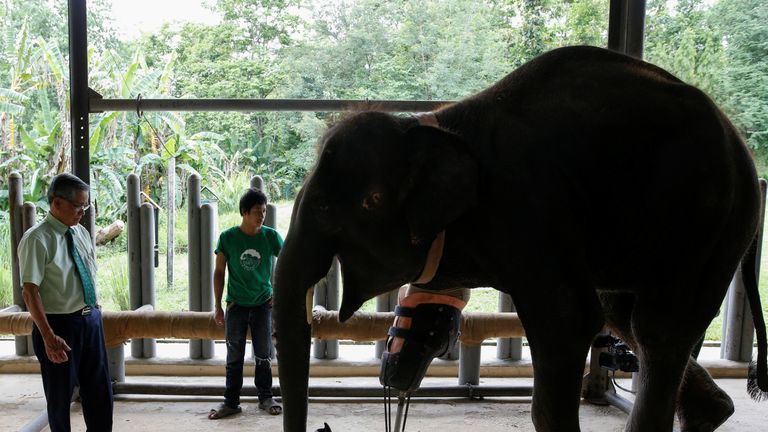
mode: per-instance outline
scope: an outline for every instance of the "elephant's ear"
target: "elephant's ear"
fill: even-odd
[[[412,243],[417,244],[431,240],[450,223],[460,217],[470,206],[474,206],[477,194],[477,163],[468,152],[466,143],[456,135],[443,130],[431,127],[417,126],[407,132],[408,173],[401,189],[400,200],[404,203],[411,232]]]

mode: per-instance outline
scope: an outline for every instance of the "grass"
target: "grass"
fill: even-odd
[[[176,243],[174,248],[173,281],[169,286],[166,276],[167,235],[165,214],[161,212],[159,236],[159,265],[155,270],[156,300],[155,309],[167,311],[183,311],[188,310],[187,230],[187,211],[179,211],[174,228]],[[97,285],[100,290],[100,300],[105,310],[128,310],[130,305],[128,298],[127,243],[125,233],[111,244],[97,248],[97,257],[99,269],[97,276]],[[479,288],[473,290],[471,299],[465,310],[473,312],[494,312],[498,310],[498,292],[491,288]],[[12,304],[10,262],[10,246],[2,246],[0,250],[0,308]],[[768,317],[768,236],[765,235],[761,263],[760,292],[764,314]],[[288,229],[293,202],[277,202],[277,229],[284,238]],[[239,212],[235,211],[222,211],[218,219],[219,231],[238,224],[240,220]],[[722,314],[714,319],[707,332],[706,340],[720,340],[722,333]],[[375,300],[370,300],[364,304],[361,310],[369,312],[375,311]],[[3,238],[3,230],[0,229],[0,245],[10,245],[7,235]]]

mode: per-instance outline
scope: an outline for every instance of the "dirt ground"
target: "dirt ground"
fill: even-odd
[[[149,431],[229,431],[242,430],[281,431],[282,416],[272,416],[258,409],[256,398],[243,398],[243,414],[215,421],[207,420],[207,412],[220,402],[221,398],[207,397],[117,395],[115,404],[114,431],[138,432]],[[488,398],[483,400],[414,398],[411,402],[406,428],[410,432],[428,431],[459,432],[478,430],[485,432],[508,431],[534,431],[530,418],[530,400],[526,398]],[[383,400],[311,399],[309,406],[309,426],[311,431],[327,422],[334,432],[354,432],[384,429]],[[5,374],[0,379],[0,431],[18,431],[42,413],[45,404],[39,375]],[[744,379],[724,379],[717,382],[734,398],[737,413],[717,431],[727,432],[764,430],[768,404],[756,404],[747,397]],[[627,416],[618,409],[582,403],[580,418],[583,431],[622,431]],[[223,378],[199,377],[128,377],[128,382],[223,384]],[[377,385],[376,378],[313,378],[311,382],[320,385]],[[482,380],[481,385],[530,385],[530,379],[495,378]],[[80,405],[75,402],[72,409],[73,432],[85,431]],[[456,385],[456,379],[426,378],[424,385]]]

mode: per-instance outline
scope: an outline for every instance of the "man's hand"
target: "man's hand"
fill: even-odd
[[[71,351],[71,349],[63,339],[55,334],[54,333],[44,339],[46,354],[50,361],[57,364],[68,361],[68,357],[67,352]]]
[[[221,306],[216,306],[215,310],[214,319],[216,324],[220,327],[224,325],[224,312]]]

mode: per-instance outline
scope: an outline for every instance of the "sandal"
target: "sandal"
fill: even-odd
[[[260,401],[258,407],[262,410],[266,410],[269,414],[274,415],[278,415],[282,413],[282,407],[276,402],[271,398]]]
[[[241,413],[242,411],[241,407],[232,408],[222,403],[217,409],[211,409],[208,415],[208,419],[215,420],[227,417],[236,414]]]

